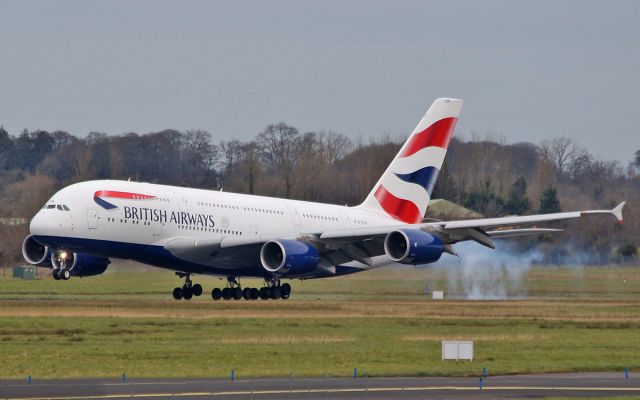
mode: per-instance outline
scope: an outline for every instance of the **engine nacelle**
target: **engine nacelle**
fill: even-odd
[[[392,260],[399,263],[416,265],[421,264],[433,263],[439,259],[444,251],[444,247],[442,241],[437,237],[423,231],[410,229],[401,229],[389,233],[386,237],[384,243],[384,249],[387,256]]]
[[[22,246],[22,251],[23,257],[29,264],[46,267],[51,267],[51,259],[50,261],[51,252],[48,246],[41,244],[34,239],[33,236],[29,235],[24,240]]]
[[[305,243],[293,240],[279,240],[266,242],[262,247],[260,254],[261,265],[268,271],[280,275],[287,275],[291,276],[302,275],[311,272],[317,268],[320,259],[316,248]]]
[[[82,277],[99,275],[104,273],[110,263],[109,258],[95,256],[81,253],[75,253],[62,250],[52,253],[50,258],[51,264],[55,269],[68,269],[72,276],[77,276]]]

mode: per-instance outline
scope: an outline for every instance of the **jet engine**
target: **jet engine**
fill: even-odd
[[[410,229],[401,229],[389,233],[386,237],[384,243],[384,249],[387,256],[392,260],[399,263],[416,265],[432,263],[438,260],[444,251],[444,247],[442,241],[437,237],[423,231]]]
[[[71,276],[76,276],[83,277],[99,275],[104,273],[110,263],[108,258],[89,255],[81,253],[75,253],[64,250],[60,250],[52,253],[50,258],[51,264],[56,270],[68,270]]]
[[[268,271],[280,275],[286,275],[293,276],[306,274],[315,270],[320,260],[318,253],[316,248],[305,243],[293,240],[283,240],[267,241],[262,247],[260,254],[261,265]]]
[[[51,252],[48,246],[41,244],[34,239],[33,236],[29,235],[24,240],[22,246],[22,251],[23,257],[29,264],[36,265],[44,267],[51,267]]]

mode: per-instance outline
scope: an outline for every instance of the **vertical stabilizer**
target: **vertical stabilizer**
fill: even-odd
[[[395,219],[407,223],[416,223],[421,221],[425,213],[440,170],[456,123],[462,107],[463,101],[458,99],[441,98],[435,100],[365,200],[359,207],[384,213]]]

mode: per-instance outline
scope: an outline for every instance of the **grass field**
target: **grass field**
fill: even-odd
[[[386,268],[336,279],[293,282],[292,300],[214,302],[206,295],[190,302],[173,300],[169,292],[179,281],[171,272],[150,270],[131,272],[121,269],[96,277],[57,282],[47,276],[34,281],[0,279],[0,378],[22,378],[29,374],[39,378],[68,377],[116,377],[124,372],[135,377],[223,377],[235,369],[237,376],[351,376],[354,367],[370,376],[477,375],[485,366],[491,374],[629,369],[640,369],[640,267],[579,269],[539,267],[528,270],[520,282],[504,282],[509,298],[519,299],[502,301],[432,300],[422,294],[424,287],[448,289],[447,298],[465,297],[448,281],[445,269]],[[476,359],[472,362],[443,362],[440,358],[440,340],[475,340]],[[195,277],[208,290],[223,283],[215,278]],[[257,287],[258,281],[242,283]]]

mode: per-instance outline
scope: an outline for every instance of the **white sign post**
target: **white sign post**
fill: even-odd
[[[474,349],[473,348],[473,341],[442,341],[442,360],[467,360],[472,361]]]

